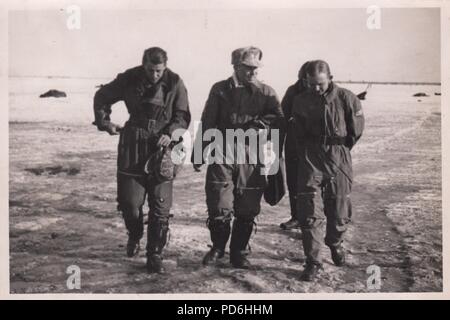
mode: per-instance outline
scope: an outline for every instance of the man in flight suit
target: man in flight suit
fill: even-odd
[[[298,81],[288,88],[282,100],[281,105],[285,119],[286,134],[285,138],[284,147],[286,170],[286,175],[289,197],[291,218],[287,221],[280,224],[280,228],[284,230],[295,229],[300,228],[300,224],[297,218],[296,208],[297,190],[297,182],[298,156],[296,148],[295,133],[293,126],[292,109],[293,101],[295,96],[303,92],[307,89],[306,78],[306,68],[308,61],[301,66],[298,75]],[[282,137],[280,141],[284,141]]]
[[[350,151],[362,134],[364,126],[364,117],[359,99],[350,91],[339,87],[333,82],[328,64],[320,60],[309,62],[306,71],[309,90],[294,98],[292,114],[294,119],[299,163],[297,181],[297,215],[301,225],[303,246],[306,259],[306,265],[301,277],[303,281],[312,281],[317,275],[321,267],[320,249],[321,245],[321,225],[326,221],[326,232],[325,243],[330,249],[333,262],[338,266],[345,264],[345,253],[342,245],[343,237],[352,216],[350,197],[353,176]]]
[[[204,265],[211,265],[224,256],[225,248],[231,233],[230,248],[230,261],[233,267],[247,269],[252,266],[247,259],[247,247],[253,228],[255,217],[260,213],[260,204],[266,183],[265,175],[261,173],[260,164],[237,163],[235,157],[234,162],[214,163],[208,165],[205,188],[208,213],[207,225],[210,231],[212,247],[203,260]],[[214,128],[222,132],[224,137],[227,129],[238,130],[254,129],[252,130],[278,128],[283,125],[282,111],[275,91],[269,86],[260,82],[256,78],[258,69],[261,65],[262,51],[255,47],[247,47],[233,50],[232,63],[235,69],[232,77],[214,84],[211,90],[201,117],[202,132]],[[195,144],[192,160],[194,169],[198,171],[203,162],[203,151],[209,142],[201,141]],[[195,159],[195,149],[199,145],[201,149],[201,159]],[[231,149],[233,153],[240,146],[233,140]],[[232,231],[230,226],[233,215],[234,216]],[[197,135],[197,139],[202,139],[201,135]],[[248,148],[243,148],[248,153]]]
[[[137,255],[140,247],[139,243],[144,231],[143,214],[143,207],[146,195],[148,195],[149,217],[147,236],[147,272],[164,273],[162,262],[162,251],[166,243],[169,224],[170,211],[172,204],[172,192],[173,180],[162,181],[154,176],[149,176],[144,166],[148,160],[163,148],[167,148],[171,142],[172,133],[178,129],[186,129],[190,122],[190,115],[187,92],[182,80],[178,75],[167,68],[167,53],[162,49],[155,46],[146,50],[143,56],[142,65],[128,70],[118,75],[115,80],[101,87],[95,94],[94,103],[95,123],[100,131],[105,131],[112,135],[119,134],[117,182],[118,188],[118,208],[122,213],[128,233],[127,256],[132,257]],[[124,101],[130,116],[123,129],[110,121],[111,105],[119,101]]]

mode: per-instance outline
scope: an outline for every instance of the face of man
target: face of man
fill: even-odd
[[[316,76],[307,75],[307,79],[306,79],[309,90],[319,95],[323,95],[327,90],[329,87],[331,80],[329,76],[326,73],[322,72],[315,75]]]
[[[146,62],[145,62],[143,66],[145,70],[146,75],[150,82],[153,84],[157,83],[161,78],[167,66],[163,63],[157,64],[152,64],[152,63],[148,61]]]
[[[249,66],[242,64],[241,64],[235,67],[236,76],[241,83],[245,85],[255,81],[258,73],[258,68],[256,67]]]

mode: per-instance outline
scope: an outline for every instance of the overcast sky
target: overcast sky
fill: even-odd
[[[264,65],[259,77],[276,88],[284,88],[295,79],[300,65],[307,60],[320,58],[329,62],[335,79],[342,80],[440,82],[440,9],[381,9],[381,30],[369,30],[366,25],[368,15],[365,8],[355,9],[320,9],[205,10],[153,11],[149,10],[133,11],[81,11],[81,30],[69,30],[66,26],[67,14],[64,10],[46,11],[11,11],[9,15],[9,52],[10,76],[32,75],[43,76],[54,75],[110,78],[127,68],[140,64],[142,53],[145,48],[159,45],[168,51],[170,68],[179,73],[189,86],[206,86],[208,90],[211,84],[231,74],[230,56],[233,49],[243,46],[254,45],[262,48]]]

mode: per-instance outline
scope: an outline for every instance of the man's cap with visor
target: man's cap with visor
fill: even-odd
[[[232,59],[231,63],[234,65],[239,65],[241,64],[252,67],[262,67],[261,58],[262,60],[262,52],[259,48],[251,46],[247,47],[241,48],[239,48],[233,51],[232,54]]]

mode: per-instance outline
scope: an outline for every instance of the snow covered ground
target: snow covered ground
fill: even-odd
[[[257,267],[251,271],[232,270],[226,258],[219,267],[203,268],[200,259],[208,249],[209,237],[205,224],[204,170],[197,174],[187,165],[176,181],[170,243],[165,258],[170,274],[163,276],[145,274],[145,253],[134,260],[125,256],[126,232],[122,219],[116,210],[116,150],[118,138],[97,131],[93,125],[92,98],[97,86],[109,79],[10,78],[9,124],[10,200],[10,284],[12,293],[39,292],[71,292],[66,285],[68,265],[79,265],[82,275],[81,292],[154,293],[235,293],[259,292],[276,293],[309,292],[369,292],[375,290],[366,286],[368,265],[378,265],[381,269],[382,284],[379,292],[442,291],[441,124],[440,96],[433,94],[441,89],[436,86],[374,85],[362,103],[366,118],[366,129],[360,142],[353,150],[355,181],[353,192],[354,220],[347,235],[348,266],[340,268],[333,265],[326,246],[323,251],[325,259],[324,271],[320,280],[309,284],[298,280],[304,264],[300,231],[283,232],[277,226],[289,217],[287,196],[275,208],[264,204],[258,220],[258,231],[252,238],[252,260]],[[206,97],[193,90],[190,94],[193,120],[198,120]],[[122,123],[127,119],[126,107],[120,103],[113,107],[113,122]],[[64,90],[68,97],[39,99],[39,95],[50,89]],[[357,93],[364,91],[365,84],[341,85]],[[51,166],[57,174],[35,173]],[[415,92],[426,92],[430,97],[412,97]],[[287,88],[276,88],[281,98]]]

